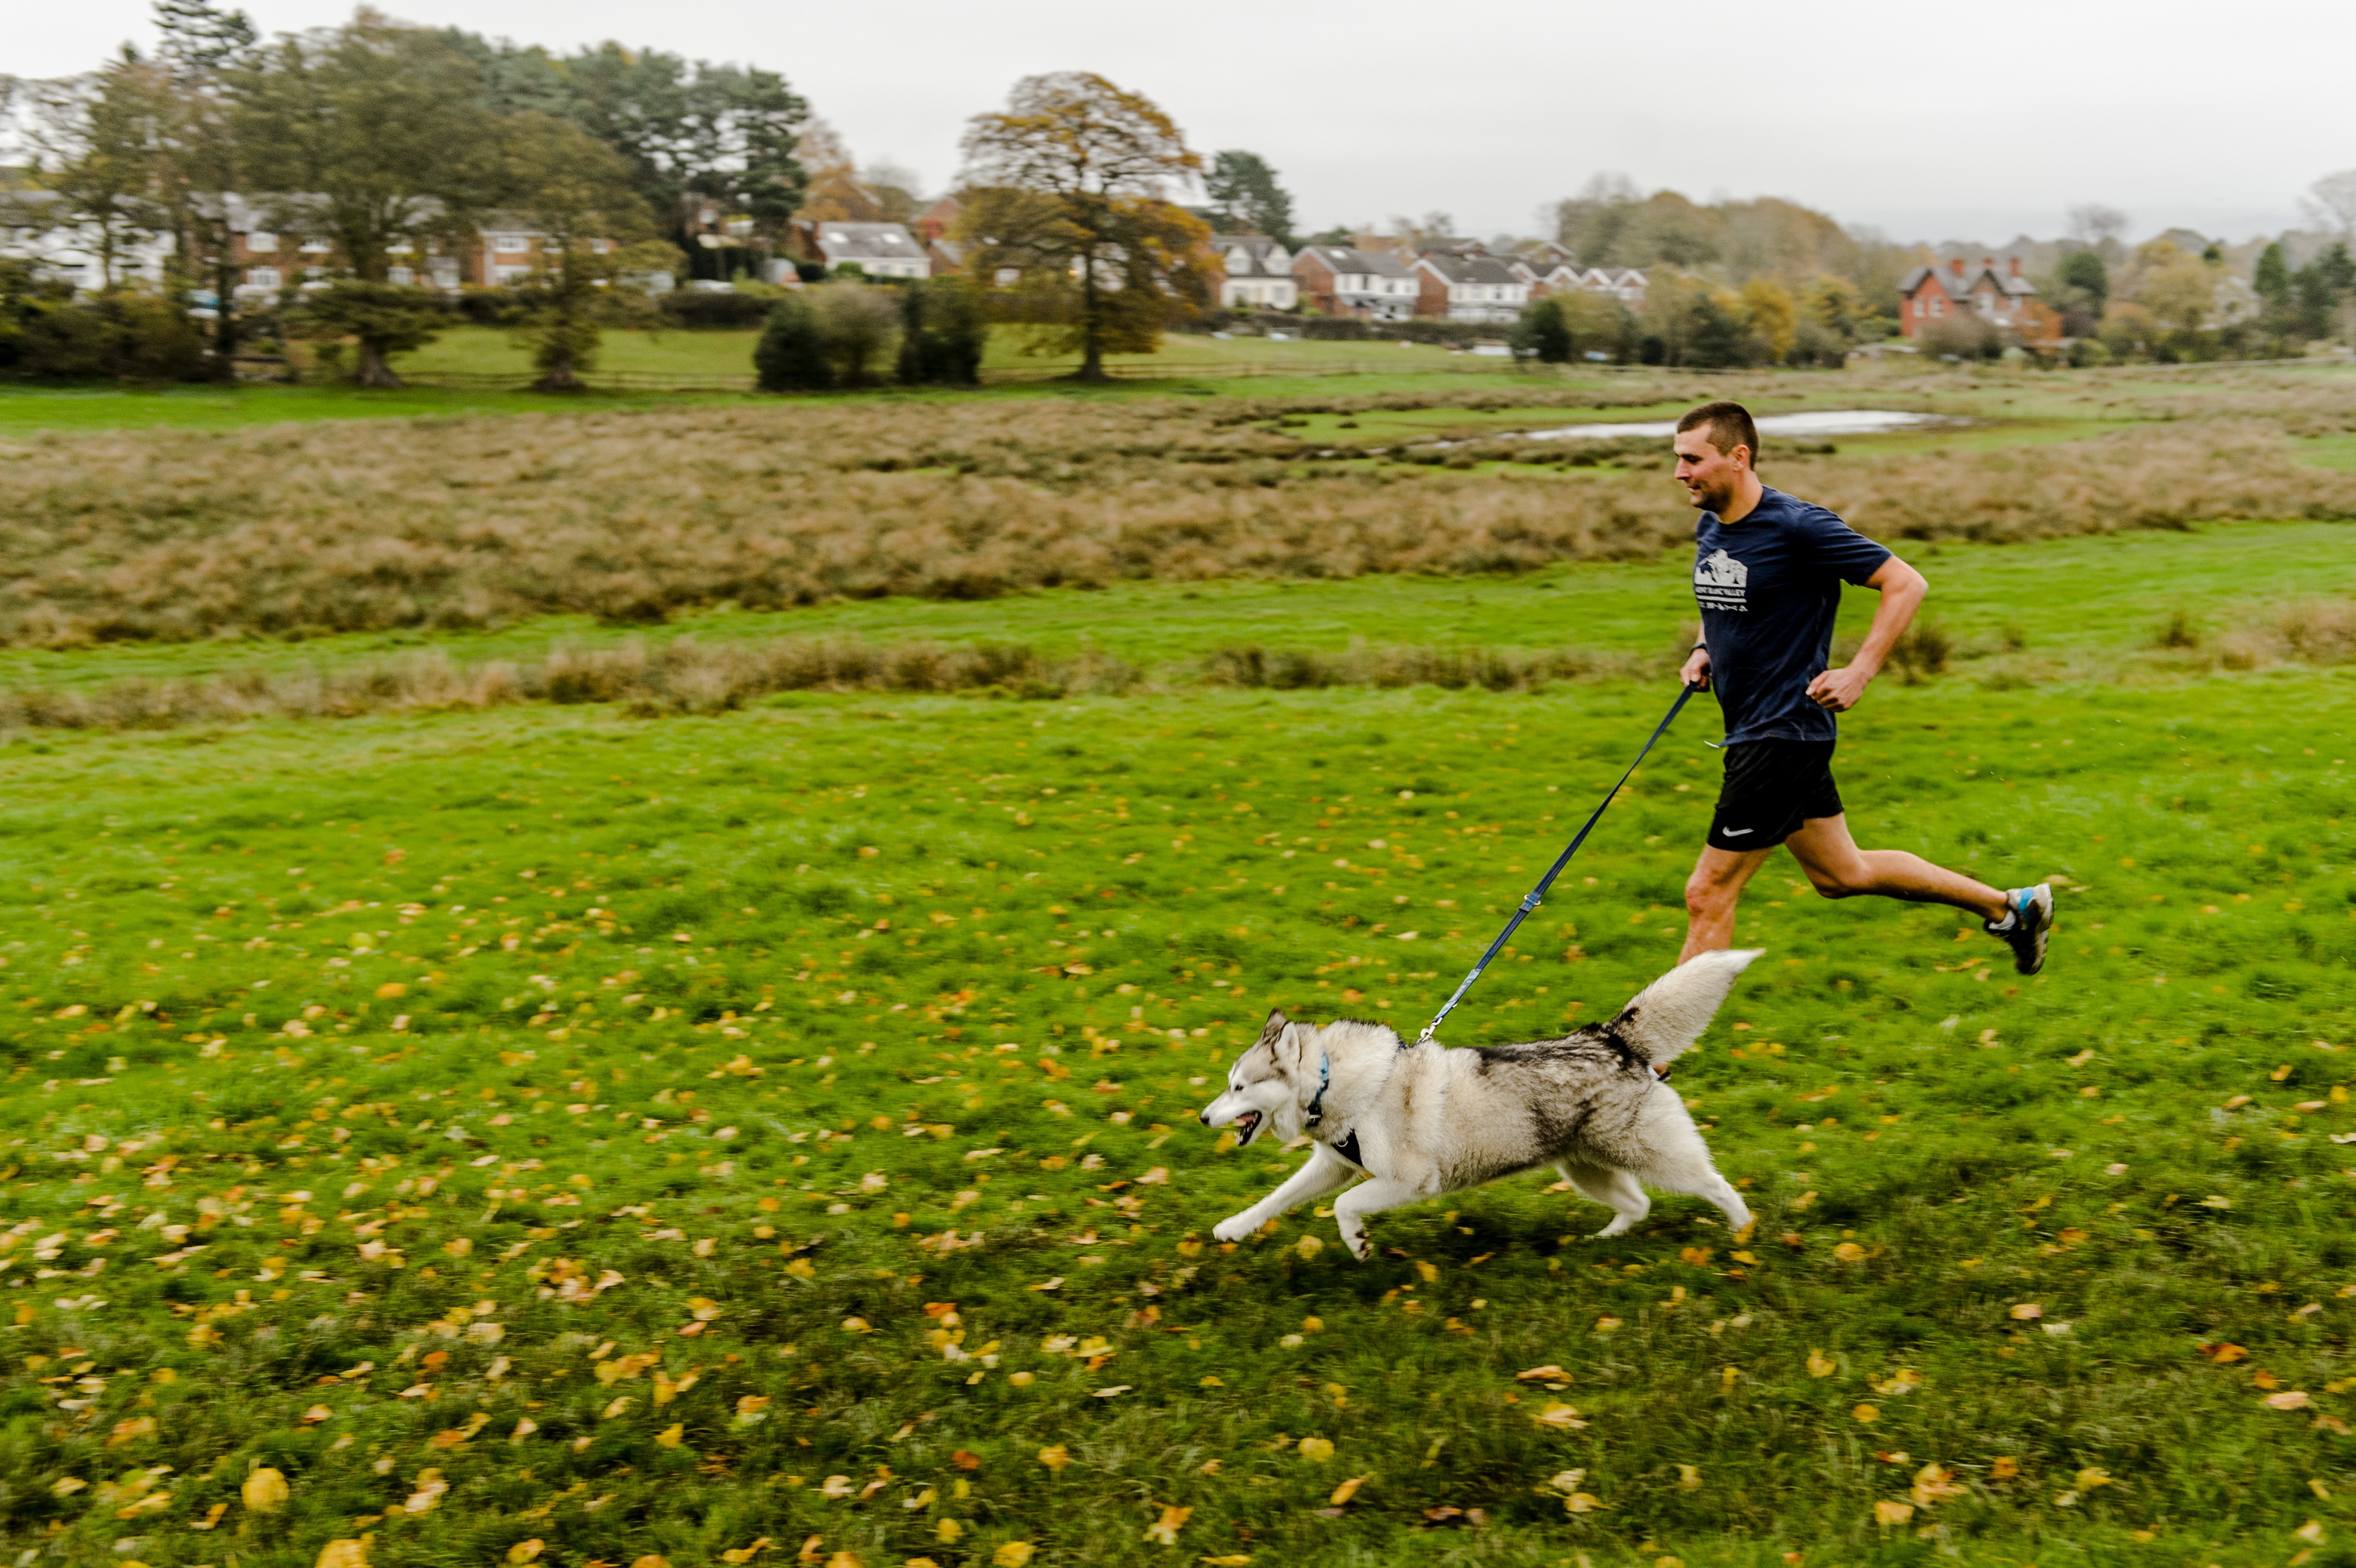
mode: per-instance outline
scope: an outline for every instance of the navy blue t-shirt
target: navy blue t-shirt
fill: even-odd
[[[1697,521],[1695,589],[1711,665],[1711,682],[1724,714],[1726,743],[1776,739],[1830,741],[1836,739],[1835,715],[1806,696],[1807,684],[1826,668],[1842,581],[1863,584],[1892,553],[1856,532],[1831,511],[1765,486],[1757,507],[1731,527],[1706,510]]]

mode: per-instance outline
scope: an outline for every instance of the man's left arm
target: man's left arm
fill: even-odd
[[[1860,701],[1869,682],[1879,673],[1894,645],[1906,631],[1929,588],[1923,576],[1895,556],[1889,557],[1863,584],[1879,592],[1881,598],[1865,641],[1848,665],[1819,673],[1807,688],[1807,697],[1835,712],[1846,711]]]

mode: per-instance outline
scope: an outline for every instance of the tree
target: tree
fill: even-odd
[[[898,379],[905,384],[976,385],[987,339],[987,325],[977,289],[964,277],[945,277],[903,285]]]
[[[775,392],[826,389],[833,385],[833,373],[808,289],[788,294],[777,303],[754,354],[758,384],[762,390]]]
[[[809,289],[819,337],[836,385],[850,388],[864,387],[878,379],[900,324],[900,304],[894,290],[846,280]]]
[[[627,49],[612,41],[563,58],[454,30],[440,35],[446,45],[478,63],[494,111],[533,110],[567,118],[621,154],[630,165],[634,185],[658,224],[682,248],[691,243],[688,226],[696,208],[708,201],[751,219],[756,234],[776,244],[802,204],[806,176],[796,147],[809,109],[778,72],[695,60],[653,49]]]
[[[1799,310],[1789,290],[1772,277],[1754,276],[1743,284],[1739,297],[1751,330],[1763,347],[1765,357],[1771,363],[1782,363],[1790,357],[1798,334]]]
[[[348,339],[360,346],[354,377],[363,388],[395,389],[404,385],[386,363],[391,355],[412,351],[433,341],[451,319],[446,304],[432,289],[376,280],[346,277],[332,281],[327,287],[304,295],[289,315],[289,329],[295,337],[339,345]]]
[[[1592,176],[1579,197],[1556,201],[1550,213],[1558,242],[1572,251],[1581,266],[1594,267],[1618,261],[1619,241],[1641,197],[1626,175],[1598,175]]]
[[[214,313],[213,361],[216,377],[231,379],[240,333],[236,296],[238,271],[234,254],[234,197],[245,188],[243,155],[233,102],[228,92],[229,73],[250,66],[258,34],[243,11],[221,11],[203,0],[158,0],[154,10],[162,39],[160,57],[168,78],[169,112],[160,134],[159,197],[171,216],[180,280],[188,286],[208,283]]]
[[[165,231],[167,219],[158,197],[155,168],[160,75],[128,47],[113,62],[86,76],[31,84],[30,139],[41,184],[55,194],[99,265],[99,290],[112,290],[123,281],[139,240]]]
[[[2129,219],[2125,212],[2104,204],[2090,202],[2074,205],[2068,209],[2069,235],[2083,250],[2102,251],[2115,245],[2125,230]]]
[[[1166,325],[1208,299],[1212,279],[1205,226],[1164,197],[1169,186],[1195,175],[1202,165],[1169,117],[1149,101],[1091,73],[1067,72],[1025,78],[1015,86],[1007,111],[975,117],[964,140],[967,183],[973,188],[960,223],[976,246],[970,270],[980,277],[1009,265],[1021,271],[1035,351],[1080,353],[1077,380],[1105,381],[1104,355],[1110,350],[1151,352]]]
[[[497,121],[483,103],[483,82],[475,64],[433,36],[364,9],[342,27],[284,39],[236,78],[252,174],[261,189],[302,194],[281,198],[273,219],[286,231],[332,238],[350,275],[362,283],[384,283],[395,252],[457,240],[485,201],[497,169]],[[400,386],[386,362],[394,336],[406,338],[417,325],[385,296],[380,304],[350,315],[359,346],[359,379],[368,387]]]
[[[1559,300],[1550,295],[1532,302],[1521,314],[1511,336],[1511,345],[1518,357],[1535,357],[1543,363],[1560,364],[1569,362],[1573,356],[1572,336]]]
[[[2217,276],[2209,264],[2164,240],[2146,245],[2138,252],[2135,300],[2160,323],[2190,337],[2211,325],[2217,314]]]
[[[2301,205],[2312,218],[2339,234],[2344,241],[2356,241],[2356,169],[2347,169],[2325,176],[2313,183]]]
[[[1266,235],[1290,249],[1295,244],[1292,229],[1293,206],[1290,195],[1283,188],[1275,171],[1257,154],[1241,150],[1217,152],[1204,183],[1215,211],[1215,219],[1226,231]]]
[[[581,371],[594,368],[604,322],[629,315],[650,315],[642,292],[622,285],[633,275],[676,269],[680,260],[671,246],[654,239],[654,224],[634,187],[626,160],[571,122],[529,112],[509,116],[501,128],[501,168],[496,187],[502,208],[521,219],[541,237],[526,290],[528,318],[520,333],[534,349],[539,390],[579,390]]]
[[[1813,323],[1846,345],[1860,341],[1867,334],[1866,323],[1870,314],[1862,292],[1851,280],[1839,275],[1819,274],[1809,285],[1801,306],[1805,320]]]
[[[2108,300],[2110,286],[2108,269],[2102,255],[2091,249],[2081,249],[2069,253],[2062,259],[2056,272],[2057,281],[2083,295],[2086,307],[2096,316],[2100,315]]]

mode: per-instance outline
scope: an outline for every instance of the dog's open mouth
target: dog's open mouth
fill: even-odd
[[[1246,1110],[1237,1119],[1235,1125],[1238,1131],[1238,1146],[1248,1145],[1256,1136],[1265,1119],[1264,1114],[1258,1110]]]

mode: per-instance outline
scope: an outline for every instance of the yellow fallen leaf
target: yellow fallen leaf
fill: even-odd
[[[965,1529],[961,1522],[954,1519],[946,1517],[937,1521],[935,1528],[937,1539],[945,1543],[953,1543],[961,1539]]]
[[[1299,1445],[1299,1451],[1302,1457],[1315,1463],[1325,1463],[1333,1456],[1334,1449],[1332,1441],[1319,1437],[1309,1437],[1301,1440]]]
[[[1999,1456],[1992,1461],[1989,1471],[1989,1479],[2001,1480],[2019,1477],[2019,1471],[2017,1461],[2009,1456]]]
[[[1305,1259],[1315,1256],[1322,1250],[1323,1243],[1314,1235],[1303,1235],[1297,1243],[1296,1250],[1299,1255]]]
[[[1330,1505],[1338,1507],[1346,1504],[1370,1477],[1353,1477],[1342,1482],[1329,1497]]]
[[[1927,1508],[1946,1498],[1964,1495],[1967,1488],[1954,1483],[1952,1473],[1934,1462],[1922,1467],[1915,1476],[1911,1495],[1916,1506]]]
[[[1904,1368],[1886,1378],[1868,1380],[1876,1392],[1887,1395],[1904,1395],[1919,1390],[1924,1381],[1915,1369]]]
[[[2009,1318],[2019,1321],[2036,1320],[2043,1316],[2041,1304],[2032,1302],[2013,1305],[2008,1311]]]
[[[636,1402],[632,1396],[622,1396],[615,1399],[605,1407],[602,1413],[602,1419],[610,1420],[617,1418],[626,1413]]]
[[[2273,1410],[2288,1411],[2308,1408],[2311,1403],[2308,1394],[2303,1391],[2290,1390],[2268,1394],[2264,1403]]]
[[[1212,1568],[1246,1568],[1253,1561],[1249,1554],[1229,1554],[1217,1556],[1205,1556],[1198,1559],[1198,1563]]]
[[[1561,1430],[1583,1429],[1588,1424],[1579,1418],[1578,1412],[1573,1406],[1558,1402],[1548,1402],[1542,1410],[1533,1416],[1534,1422]]]
[[[1595,1327],[1595,1333],[1607,1334],[1614,1331],[1622,1325],[1622,1320],[1610,1316],[1604,1316],[1598,1318]]]
[[[1831,1375],[1837,1371],[1837,1362],[1824,1355],[1820,1349],[1811,1349],[1806,1364],[1810,1377],[1820,1379]]]
[[[544,1548],[545,1542],[541,1539],[534,1538],[519,1541],[509,1548],[504,1558],[510,1564],[519,1564],[530,1562],[539,1556]]]
[[[510,1443],[519,1443],[525,1438],[539,1430],[539,1424],[528,1417],[519,1419],[510,1435]]]
[[[2319,1520],[2310,1519],[2299,1529],[2292,1532],[2294,1538],[2311,1544],[2320,1544],[2325,1537],[2324,1526]]]
[[[290,1494],[289,1485],[284,1475],[274,1467],[257,1467],[241,1485],[241,1497],[247,1509],[259,1513],[273,1512],[285,1503]]]
[[[1834,1254],[1837,1260],[1847,1263],[1862,1262],[1866,1256],[1866,1250],[1860,1245],[1853,1242],[1842,1242],[1834,1248]]]
[[[827,1560],[827,1568],[863,1568],[861,1561],[855,1554],[847,1550],[841,1550],[830,1555]]]
[[[1687,1464],[1678,1464],[1676,1467],[1679,1473],[1678,1486],[1683,1489],[1699,1489],[1703,1484],[1697,1467]]]
[[[369,1543],[365,1540],[352,1539],[329,1540],[324,1543],[315,1563],[315,1568],[367,1568]]]
[[[2114,1477],[2105,1470],[2091,1467],[2081,1469],[2076,1475],[2076,1486],[2080,1490],[2088,1490],[2114,1484]]]
[[[752,1561],[755,1556],[772,1543],[769,1538],[762,1537],[744,1547],[723,1551],[721,1554],[723,1561],[733,1564],[741,1564]]]
[[[1548,1364],[1516,1373],[1516,1381],[1529,1382],[1568,1382],[1573,1380],[1558,1364]]]
[[[834,1475],[825,1477],[820,1488],[821,1495],[832,1499],[840,1499],[851,1495],[854,1488],[849,1477],[842,1475]]]
[[[655,1435],[655,1440],[659,1445],[667,1448],[677,1448],[683,1440],[683,1424],[675,1424]]]
[[[1051,1470],[1060,1470],[1071,1461],[1068,1449],[1065,1445],[1057,1444],[1041,1449],[1037,1456],[1038,1461]]]
[[[1025,1568],[1034,1552],[1033,1544],[1027,1541],[1011,1541],[999,1546],[993,1554],[992,1563],[995,1568]]]
[[[1880,1413],[1878,1407],[1869,1403],[1859,1403],[1854,1407],[1851,1413],[1856,1420],[1863,1424],[1872,1424],[1878,1420]]]
[[[1903,1525],[1910,1521],[1915,1510],[1911,1503],[1883,1500],[1876,1502],[1874,1512],[1876,1523],[1882,1526]]]
[[[629,1568],[672,1568],[667,1558],[654,1554],[648,1554],[633,1561]]]
[[[1158,1520],[1147,1527],[1141,1538],[1147,1541],[1156,1541],[1164,1545],[1174,1545],[1178,1531],[1191,1516],[1193,1509],[1173,1505],[1165,1505]]]
[[[1602,1509],[1606,1506],[1598,1499],[1590,1494],[1582,1491],[1572,1493],[1565,1499],[1566,1511],[1575,1515]]]

